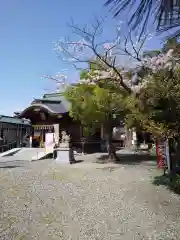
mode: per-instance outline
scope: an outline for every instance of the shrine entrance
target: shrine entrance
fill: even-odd
[[[73,122],[72,118],[69,116],[68,109],[69,111],[68,105],[61,95],[57,94],[47,94],[49,95],[44,95],[42,99],[36,99],[32,102],[30,106],[20,113],[19,117],[22,118],[29,119],[33,127],[33,133],[31,137],[33,143],[29,146],[36,147],[46,147],[47,144],[49,148],[51,143],[58,145],[61,139],[62,131],[64,131],[73,136],[74,141],[80,141],[80,137],[81,133],[80,128],[80,124]]]
[[[84,145],[84,140],[82,140],[83,134],[82,128],[81,124],[77,121],[73,121],[73,120],[69,115],[70,104],[64,99],[63,94],[57,93],[52,94],[46,94],[40,99],[36,99],[32,102],[30,106],[25,109],[17,116],[20,118],[24,118],[30,120],[33,127],[33,133],[30,139],[32,139],[32,144],[29,146],[38,147],[46,147],[46,142],[49,142],[48,149],[53,140],[57,147],[63,140],[63,131],[65,131],[67,135],[71,135],[71,141],[75,149],[81,149],[83,143]],[[96,148],[100,149],[100,134],[98,130],[98,137],[94,135],[89,137],[88,138],[86,144],[87,148],[87,152],[93,152]],[[85,149],[86,152],[86,146]]]
[[[54,134],[54,126],[52,125],[33,125],[33,128],[34,132],[33,130],[32,143],[32,147],[39,147],[44,148],[47,141],[48,141],[47,136],[51,134]]]

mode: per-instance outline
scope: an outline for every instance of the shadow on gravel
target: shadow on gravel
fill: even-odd
[[[84,161],[84,160],[74,160],[76,161],[71,163],[74,164],[85,162]]]
[[[152,156],[147,154],[117,154],[117,155],[119,159],[120,160],[116,162],[117,164],[130,165],[137,165],[144,162],[144,163],[146,162],[153,161],[155,165],[156,163],[156,156]],[[97,158],[97,162],[100,163],[107,163],[107,155],[102,155],[101,157]]]
[[[163,175],[159,176],[155,176],[153,182],[154,185],[158,186],[163,185],[164,186],[168,186],[169,182],[169,180],[167,176],[166,175]]]
[[[19,167],[23,167],[21,166],[0,166],[0,170],[1,168],[6,169],[11,169]]]
[[[180,175],[178,174],[176,174],[170,177],[170,176],[166,174],[167,175],[156,176],[154,177],[153,184],[157,186],[164,186],[168,188],[170,190],[177,194],[180,194]]]

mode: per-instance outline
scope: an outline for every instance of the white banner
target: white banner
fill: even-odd
[[[55,141],[54,137],[54,133],[46,133],[45,136],[45,145],[46,153],[50,153],[53,152]]]
[[[54,142],[54,133],[46,133],[45,136],[45,144],[48,145],[52,145]]]
[[[55,124],[53,125],[54,127],[54,133],[55,143],[58,144],[59,142],[59,124]]]

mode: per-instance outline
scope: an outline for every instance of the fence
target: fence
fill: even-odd
[[[18,146],[18,142],[16,141],[12,142],[6,144],[0,145],[0,153],[10,150],[17,147]]]

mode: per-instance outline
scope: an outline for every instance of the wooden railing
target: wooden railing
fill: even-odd
[[[16,141],[12,142],[6,144],[0,145],[0,151],[1,153],[12,149],[18,147],[18,142]]]

